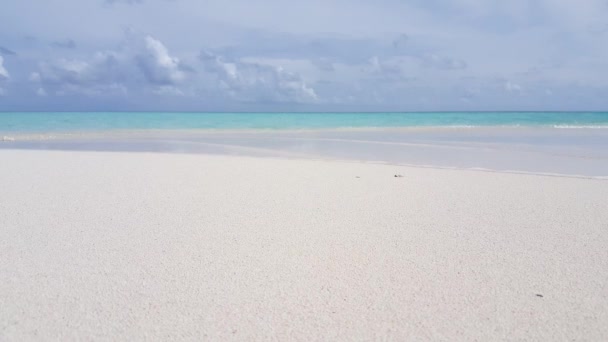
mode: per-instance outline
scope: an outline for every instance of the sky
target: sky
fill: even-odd
[[[19,0],[0,3],[0,111],[441,111],[526,110],[608,110],[608,0],[204,0]]]

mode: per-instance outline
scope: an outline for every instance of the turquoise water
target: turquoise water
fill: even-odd
[[[608,113],[522,112],[447,113],[176,113],[0,113],[0,149],[20,149],[194,153],[275,157],[352,160],[431,167],[486,170],[545,174],[608,179]],[[425,129],[383,129],[394,127],[425,127]],[[432,127],[467,127],[463,129],[445,129]]]
[[[608,128],[608,112],[582,112],[578,113],[556,112],[529,112],[429,113],[175,113],[145,112],[63,113],[23,113],[5,112],[0,114],[0,132],[49,132],[126,129],[320,129],[343,128],[386,127],[470,126],[535,126]]]

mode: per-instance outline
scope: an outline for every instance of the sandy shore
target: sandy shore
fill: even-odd
[[[0,152],[0,340],[166,340],[170,339],[265,340],[607,340],[608,334],[608,182],[599,180],[401,167],[358,163],[150,153],[16,151],[4,150]]]

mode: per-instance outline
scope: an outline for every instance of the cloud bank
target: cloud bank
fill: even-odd
[[[9,110],[47,109],[52,110],[75,109],[90,110],[117,109],[228,110],[304,109],[315,110],[513,110],[521,109],[600,110],[608,108],[608,4],[602,0],[571,1],[567,0],[510,1],[484,0],[330,1],[315,0],[286,2],[278,0],[245,1],[193,0],[101,0],[95,1],[55,0],[52,4],[25,0],[6,4],[0,16],[0,105]],[[75,17],[61,8],[70,8]]]

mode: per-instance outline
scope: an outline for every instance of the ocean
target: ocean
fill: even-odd
[[[319,159],[383,163],[421,167],[469,169],[497,172],[510,172],[604,179],[608,179],[608,112],[552,112],[421,113],[146,113],[0,113],[0,149],[26,149],[182,153],[197,153],[265,157]]]
[[[579,127],[590,128],[608,128],[608,112],[438,112],[416,113],[178,113],[156,112],[77,112],[63,113],[27,112],[23,113],[5,112],[0,114],[0,133],[41,132],[64,132],[93,130],[100,131],[106,130],[177,129],[291,129],[309,129],[415,127],[448,127],[505,126],[518,127],[523,126],[569,128]]]

